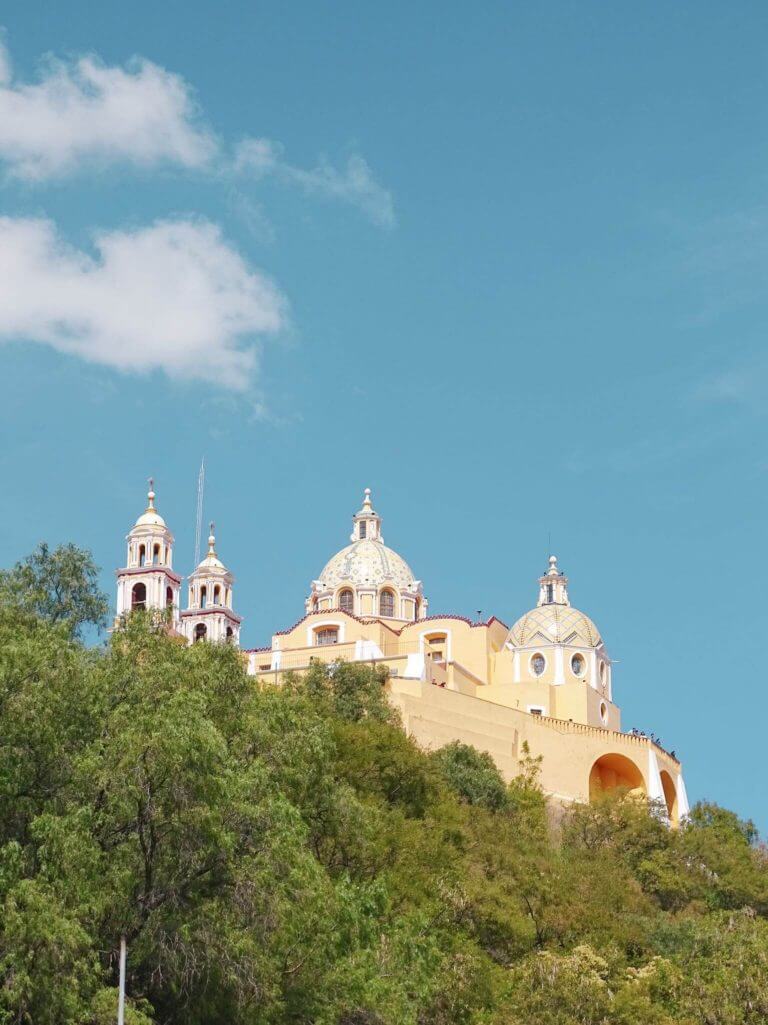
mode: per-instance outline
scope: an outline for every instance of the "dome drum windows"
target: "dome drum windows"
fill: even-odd
[[[541,677],[544,673],[546,669],[546,659],[543,654],[537,652],[530,658],[530,667],[532,674],[536,677]]]
[[[379,614],[381,617],[394,618],[395,612],[395,594],[390,590],[384,590],[380,593],[379,602]]]
[[[584,657],[581,653],[576,653],[571,658],[571,669],[574,675],[579,678],[583,677],[586,671],[586,662]]]
[[[338,600],[338,606],[341,610],[351,614],[353,613],[354,605],[354,595],[352,589],[346,588],[340,592]]]

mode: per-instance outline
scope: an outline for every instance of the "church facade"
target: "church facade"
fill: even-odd
[[[457,615],[431,614],[423,586],[402,557],[384,544],[381,519],[366,488],[361,509],[353,516],[350,543],[333,556],[310,586],[302,618],[292,626],[273,634],[270,646],[243,651],[249,673],[261,681],[279,686],[288,672],[303,672],[313,663],[361,662],[387,668],[389,701],[400,711],[405,729],[422,747],[434,749],[456,740],[490,753],[507,780],[517,775],[526,752],[542,759],[540,781],[545,792],[558,802],[588,801],[617,786],[657,801],[674,825],[689,812],[681,762],[646,734],[622,731],[620,710],[614,699],[611,661],[599,631],[590,618],[570,604],[567,579],[553,555],[538,583],[537,603],[510,627],[494,616],[478,623]],[[127,537],[127,566],[117,571],[117,617],[137,608],[170,609],[173,628],[190,643],[205,641],[239,644],[241,618],[233,610],[233,576],[217,556],[212,524],[207,554],[188,579],[182,610],[182,579],[172,568],[173,536],[155,507],[155,494],[150,485],[147,507]]]

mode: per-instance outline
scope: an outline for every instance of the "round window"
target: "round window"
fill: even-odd
[[[535,654],[531,660],[531,668],[534,675],[541,676],[546,668],[546,661],[543,655],[539,654]]]
[[[607,716],[607,707],[605,702],[601,702],[600,709],[600,714],[601,718],[605,723]]]
[[[583,675],[586,667],[585,658],[580,654],[573,654],[571,661],[571,667],[574,674],[579,677]]]

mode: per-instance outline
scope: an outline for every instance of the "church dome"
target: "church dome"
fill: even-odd
[[[150,478],[150,488],[148,494],[148,505],[145,511],[140,515],[135,524],[133,529],[144,527],[166,529],[166,525],[165,521],[154,506],[155,494],[153,487],[153,482]]]
[[[518,619],[507,635],[507,645],[511,647],[525,647],[546,644],[567,644],[595,648],[602,644],[602,639],[596,626],[590,618],[570,604],[567,588],[568,580],[558,568],[556,556],[550,556],[549,569],[539,580],[540,590],[538,605]]]
[[[362,539],[354,541],[331,558],[322,571],[318,579],[327,587],[335,587],[342,583],[347,583],[361,587],[377,587],[385,583],[392,583],[401,588],[409,588],[415,579],[413,572],[403,558],[379,540]]]
[[[404,559],[397,553],[385,545],[381,533],[381,518],[372,506],[370,489],[365,489],[363,507],[353,516],[353,530],[349,544],[328,561],[317,579],[312,582],[311,592],[306,602],[307,612],[322,611],[336,607],[359,616],[373,616],[410,621],[425,617],[428,603],[424,597],[422,585]]]
[[[510,646],[521,647],[546,643],[580,645],[590,647],[598,647],[602,642],[598,629],[591,619],[580,611],[570,606],[550,604],[534,608],[518,619],[509,632],[507,642]]]

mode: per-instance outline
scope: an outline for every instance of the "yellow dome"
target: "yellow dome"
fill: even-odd
[[[553,604],[545,604],[533,609],[520,618],[511,628],[507,637],[507,645],[514,647],[523,647],[547,644],[571,644],[597,648],[602,643],[602,639],[596,626],[585,614],[569,605]]]
[[[355,541],[332,557],[321,572],[318,581],[324,588],[334,588],[342,583],[350,583],[356,586],[376,588],[386,583],[390,583],[401,589],[409,589],[415,579],[414,574],[404,559],[380,541],[364,539]]]

